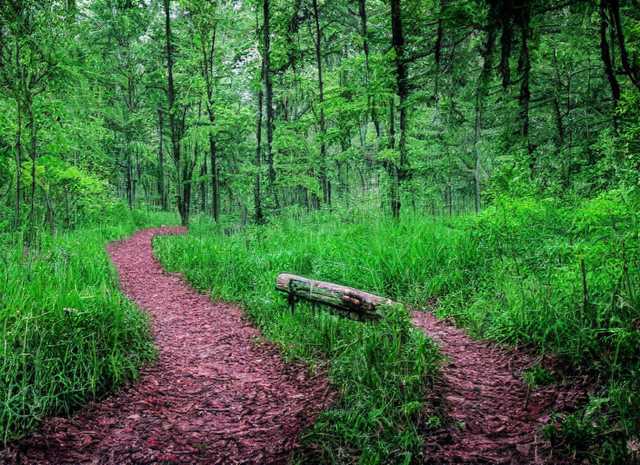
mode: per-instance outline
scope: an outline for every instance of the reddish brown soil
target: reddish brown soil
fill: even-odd
[[[428,464],[505,464],[516,465],[569,463],[566,458],[559,457],[542,437],[540,429],[550,421],[550,413],[570,410],[585,399],[586,391],[585,384],[572,382],[565,385],[551,385],[529,391],[522,380],[522,372],[536,363],[533,358],[521,352],[503,350],[491,344],[470,339],[463,331],[427,312],[413,312],[413,322],[438,344],[447,361],[443,369],[441,384],[436,394],[443,396],[443,408],[450,420],[443,429],[427,432],[425,456]]]
[[[115,464],[284,464],[297,445],[299,433],[312,422],[315,415],[329,404],[332,398],[325,376],[311,377],[303,367],[283,363],[276,348],[260,340],[260,333],[247,322],[237,307],[221,303],[212,303],[208,296],[197,293],[178,276],[167,274],[153,257],[151,242],[154,235],[183,232],[176,227],[141,231],[127,240],[110,245],[109,252],[119,272],[122,289],[129,298],[151,314],[155,341],[159,349],[159,360],[154,366],[144,369],[138,382],[104,401],[90,405],[71,418],[49,418],[38,432],[0,452],[0,462],[16,464]]]

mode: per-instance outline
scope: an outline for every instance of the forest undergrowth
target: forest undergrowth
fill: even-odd
[[[105,250],[107,242],[123,238],[139,228],[175,222],[175,215],[132,211],[123,208],[112,213],[112,221],[105,217],[105,224],[51,236],[42,232],[37,243],[27,250],[22,247],[20,238],[15,234],[0,235],[0,359],[0,444],[19,437],[36,427],[46,415],[67,415],[90,400],[96,399],[137,377],[140,367],[154,358],[155,352],[151,339],[147,316],[138,310],[119,292],[117,276]]]
[[[640,368],[639,300],[640,292],[637,196],[617,190],[580,202],[502,198],[478,215],[438,218],[414,215],[397,222],[366,211],[321,212],[307,216],[289,215],[265,227],[249,227],[227,237],[205,220],[195,223],[187,236],[157,239],[156,251],[167,268],[185,273],[187,279],[200,289],[211,290],[212,298],[240,302],[268,338],[278,342],[289,356],[320,364],[328,360],[330,377],[341,393],[341,400],[304,436],[306,448],[322,458],[321,463],[346,463],[358,456],[358,463],[409,463],[420,455],[422,440],[416,426],[418,421],[439,422],[422,416],[424,391],[437,371],[438,355],[433,345],[410,328],[408,318],[397,313],[389,322],[378,326],[350,322],[304,306],[291,315],[284,298],[273,290],[276,274],[287,271],[380,293],[418,309],[431,310],[434,302],[441,317],[452,317],[475,337],[528,348],[542,354],[554,354],[570,373],[589,376],[596,387],[585,407],[571,415],[557,418],[543,432],[556,446],[589,463],[625,464],[638,459]],[[541,365],[526,373],[526,383],[562,382],[562,374],[549,372]]]

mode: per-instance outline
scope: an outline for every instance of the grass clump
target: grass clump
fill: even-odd
[[[155,243],[156,251],[169,270],[182,272],[197,288],[211,290],[212,297],[241,303],[266,337],[279,345],[287,357],[305,360],[313,366],[328,364],[329,376],[340,396],[333,407],[322,414],[304,438],[305,447],[299,458],[301,463],[324,463],[397,464],[418,462],[422,452],[422,437],[416,426],[421,416],[425,390],[437,370],[439,356],[436,348],[423,334],[413,328],[407,311],[400,304],[383,309],[385,317],[378,323],[362,323],[339,318],[325,311],[314,312],[307,304],[299,304],[292,315],[284,298],[274,290],[276,274],[286,271],[381,292],[384,286],[375,263],[360,255],[358,243],[347,236],[351,233],[366,234],[359,226],[345,229],[321,216],[297,220],[287,220],[265,228],[250,228],[229,237],[216,234],[210,226],[195,225],[188,236],[158,238]],[[359,262],[357,267],[351,266],[350,260]]]
[[[154,357],[147,317],[139,311],[120,293],[115,272],[106,254],[105,246],[108,241],[123,238],[141,225],[158,224],[171,218],[139,212],[132,215],[126,213],[124,223],[117,226],[102,226],[65,233],[53,237],[42,233],[37,245],[25,252],[13,237],[4,236],[0,250],[0,444],[15,439],[37,426],[43,417],[50,414],[67,414],[90,399],[94,399],[136,377],[140,366]]]

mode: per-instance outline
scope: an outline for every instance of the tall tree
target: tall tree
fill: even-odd
[[[165,23],[167,86],[167,92],[168,110],[172,157],[176,167],[177,179],[177,203],[182,225],[186,227],[189,223],[193,168],[194,164],[183,159],[181,151],[181,140],[184,133],[185,125],[186,109],[177,104],[176,90],[174,79],[174,49],[171,22],[171,0],[163,0]]]
[[[271,30],[270,25],[271,21],[270,0],[263,0],[263,48],[262,52],[263,66],[262,75],[263,75],[266,117],[266,124],[267,144],[266,149],[268,172],[269,192],[274,202],[276,208],[279,208],[279,201],[276,189],[276,172],[274,167],[274,163],[272,150],[273,142],[274,120],[273,97],[273,89],[271,63],[270,59],[271,53]]]
[[[319,129],[320,147],[320,181],[323,197],[323,203],[331,205],[331,185],[327,174],[326,131],[326,125],[324,103],[324,84],[322,54],[322,30],[320,24],[320,16],[317,0],[312,0],[313,12],[315,31],[315,52],[318,82]]]
[[[394,163],[394,178],[392,182],[396,184],[391,200],[391,207],[392,215],[396,218],[400,217],[401,202],[401,193],[402,183],[406,178],[408,171],[407,140],[407,99],[409,94],[407,66],[405,55],[405,40],[403,30],[403,26],[401,0],[391,0],[391,16],[392,46],[395,53],[394,62],[395,66],[396,91],[399,98],[399,126],[400,132],[398,148],[399,154],[399,159],[397,163]],[[392,110],[391,118],[394,118],[393,109]]]

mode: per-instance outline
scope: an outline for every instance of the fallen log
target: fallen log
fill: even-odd
[[[276,285],[277,290],[288,294],[290,305],[293,311],[296,301],[303,299],[313,303],[326,305],[348,316],[354,316],[358,319],[373,320],[380,318],[379,307],[395,304],[392,300],[357,289],[328,282],[319,281],[292,274],[283,273],[277,276]]]

